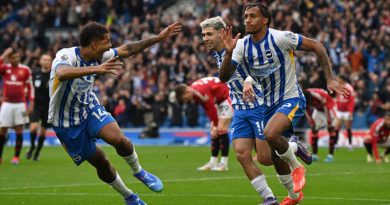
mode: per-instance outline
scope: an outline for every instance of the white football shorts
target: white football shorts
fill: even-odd
[[[219,118],[221,118],[228,119],[233,117],[233,109],[232,107],[230,98],[229,98],[217,105],[218,117]]]
[[[29,123],[29,118],[26,106],[26,104],[22,102],[23,103],[17,103],[3,102],[1,106],[0,113],[0,127],[14,127],[18,125],[23,125]]]

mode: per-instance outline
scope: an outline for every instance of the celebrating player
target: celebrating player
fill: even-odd
[[[0,112],[0,164],[2,160],[2,155],[4,144],[5,146],[8,128],[14,128],[16,133],[15,153],[11,163],[16,165],[19,164],[20,160],[19,156],[22,148],[23,140],[23,125],[29,122],[28,114],[31,113],[34,106],[34,91],[32,88],[32,78],[30,68],[24,65],[20,64],[20,55],[18,51],[8,47],[1,56],[0,59],[0,74],[3,78],[3,101]],[[29,109],[26,108],[26,89],[29,102]],[[9,59],[10,64],[4,64],[5,57]]]
[[[262,115],[258,115],[258,112],[262,112],[262,98],[260,97],[261,93],[259,86],[254,87],[252,86],[251,77],[246,73],[239,73],[236,70],[236,74],[226,83],[229,88],[232,101],[232,106],[234,110],[233,119],[233,123],[231,129],[233,144],[236,156],[253,187],[259,194],[267,205],[277,204],[277,201],[271,189],[266,182],[265,176],[262,172],[256,165],[251,158],[252,151],[256,145],[256,151],[260,154],[258,158],[261,164],[271,165],[270,154],[271,153],[267,142],[264,141],[264,136],[259,128],[262,121]],[[202,29],[202,34],[203,40],[207,48],[212,51],[216,60],[218,68],[220,68],[225,52],[222,41],[219,35],[227,26],[221,17],[214,17],[203,21],[200,25]],[[243,90],[245,87],[247,92],[252,92],[256,91],[259,95],[249,94],[247,103],[245,100]],[[243,81],[247,78],[247,81]]]
[[[355,96],[353,87],[348,83],[348,78],[344,75],[339,75],[338,78],[339,83],[343,85],[347,88],[349,89],[350,95],[346,97],[340,94],[337,94],[336,97],[337,113],[337,117],[335,125],[336,133],[337,137],[339,136],[339,132],[342,125],[344,123],[347,130],[347,131],[349,146],[350,149],[352,149],[352,129],[351,131],[352,125],[353,115],[355,103]]]
[[[253,161],[251,157],[252,150],[256,145],[256,156],[258,162],[266,166],[272,165],[271,154],[270,148],[264,137],[261,124],[263,123],[263,114],[264,109],[261,88],[259,84],[253,82],[253,80],[245,70],[241,72],[236,70],[233,77],[227,82],[230,91],[230,95],[232,99],[232,104],[234,111],[231,133],[236,154],[236,156],[249,180],[254,188],[263,198],[266,205],[277,204],[276,199],[268,185],[263,174]],[[222,41],[219,35],[226,25],[221,17],[216,17],[207,19],[200,24],[202,31],[203,40],[208,49],[213,51],[215,57],[217,62],[218,68],[220,68],[225,52]],[[278,175],[281,182],[289,192],[290,197],[297,196],[293,191],[292,179],[290,174]],[[307,155],[303,158],[310,160],[303,146],[298,141],[294,142],[299,144],[299,152],[300,156]]]
[[[202,106],[206,112],[211,122],[210,124],[211,142],[211,158],[206,164],[198,168],[197,170],[202,171],[208,170],[217,171],[228,171],[228,157],[230,142],[228,131],[233,114],[233,110],[231,104],[231,100],[229,96],[229,90],[225,83],[220,82],[219,78],[213,77],[205,77],[194,82],[189,86],[184,84],[180,84],[176,87],[175,91],[177,99],[182,102],[194,101]],[[221,159],[219,164],[218,159],[219,151],[221,151]]]
[[[381,118],[376,121],[372,124],[371,128],[364,142],[364,144],[368,154],[367,157],[367,162],[371,163],[373,161],[372,156],[374,151],[374,155],[376,163],[381,163],[382,161],[379,155],[378,148],[379,147],[381,147],[386,148],[382,156],[383,161],[387,163],[389,163],[390,161],[387,155],[390,154],[390,113],[388,110],[385,114],[384,118]]]
[[[95,145],[96,138],[100,138],[115,148],[117,153],[122,157],[131,168],[135,177],[145,184],[151,191],[162,192],[163,185],[160,179],[144,170],[140,165],[137,154],[132,143],[123,134],[115,120],[100,104],[93,90],[94,81],[97,74],[116,74],[118,69],[122,69],[122,64],[117,61],[118,57],[125,58],[141,51],[146,48],[180,32],[181,26],[179,22],[169,25],[157,35],[144,40],[128,43],[116,48],[112,49],[110,33],[104,25],[93,22],[88,24],[80,31],[79,38],[80,46],[62,49],[58,51],[52,65],[50,80],[50,98],[48,122],[52,123],[54,131],[75,163],[79,165],[85,160],[95,167],[99,178],[108,184],[125,198],[126,205],[146,204],[125,185],[121,178],[111,165],[101,148]]]
[[[295,146],[290,146],[287,140],[281,136],[288,137],[292,135],[294,128],[297,124],[298,120],[303,116],[305,107],[305,99],[299,86],[296,78],[293,54],[293,50],[314,51],[318,58],[320,63],[324,70],[328,85],[328,90],[339,92],[343,94],[348,94],[347,89],[340,85],[335,81],[331,71],[329,59],[325,49],[322,44],[316,41],[291,32],[274,30],[269,28],[271,21],[271,15],[266,7],[258,3],[248,3],[244,9],[244,19],[246,31],[249,35],[239,40],[240,34],[232,38],[232,28],[228,28],[221,36],[226,50],[219,77],[223,82],[227,82],[236,70],[247,70],[254,80],[262,86],[264,95],[264,102],[266,106],[265,114],[264,133],[266,139],[274,153],[273,161],[278,174],[284,174],[289,173],[291,168],[294,185],[294,191],[300,195],[296,198],[286,197],[281,204],[296,204],[303,200],[303,195],[302,191],[306,182],[304,166],[298,162],[294,154]]]
[[[336,109],[334,101],[332,97],[325,90],[321,89],[312,88],[308,89],[304,92],[307,102],[307,106],[305,114],[309,122],[311,128],[312,134],[312,141],[311,141],[313,152],[313,161],[319,161],[318,152],[318,133],[321,128],[327,128],[329,135],[329,153],[326,158],[324,162],[333,162],[333,156],[336,143],[337,143],[338,137],[335,131],[334,126],[337,119],[336,116]]]
[[[50,102],[49,91],[49,84],[51,65],[52,57],[46,54],[41,56],[39,63],[41,68],[33,72],[32,76],[35,93],[40,93],[36,97],[34,105],[34,109],[32,114],[30,118],[31,122],[30,127],[30,140],[31,144],[30,148],[26,154],[26,158],[30,159],[32,156],[34,161],[37,161],[46,136],[46,129],[50,126],[47,122],[48,118],[49,100]],[[35,151],[35,142],[39,125],[40,127],[40,133],[38,139],[38,144]]]

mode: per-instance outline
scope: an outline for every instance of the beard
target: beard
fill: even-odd
[[[249,34],[255,34],[261,32],[261,28],[259,28],[256,30],[254,29],[250,31],[246,30],[246,33]]]

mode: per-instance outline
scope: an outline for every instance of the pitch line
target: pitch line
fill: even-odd
[[[90,196],[97,197],[102,196],[100,197],[113,196],[118,196],[118,194],[98,193],[55,193],[51,192],[47,193],[43,192],[38,193],[36,192],[24,192],[2,193],[0,192],[0,195],[8,195],[12,196],[19,195],[17,196],[29,195],[29,196],[33,195],[40,196]],[[234,195],[212,194],[190,194],[192,195],[186,194],[142,194],[138,194],[142,196],[165,197],[181,197],[185,198],[190,197],[195,197],[218,198],[259,198],[259,196],[251,195]],[[318,197],[312,196],[306,197],[305,195],[305,199],[318,200],[326,200],[349,201],[360,201],[383,202],[390,202],[390,199],[365,198],[358,198],[336,197]]]
[[[102,185],[105,183],[101,182],[99,183],[74,183],[68,184],[46,185],[31,186],[9,187],[0,187],[0,191],[14,190],[29,189],[33,189],[56,188],[76,187],[85,186],[95,186]],[[242,179],[246,179],[246,177],[244,176],[228,176],[224,177],[206,177],[192,178],[170,179],[163,180],[164,183],[176,183],[189,182],[208,181],[229,180]],[[390,172],[386,172],[383,171],[379,172],[342,172],[320,173],[310,173],[305,176],[307,176],[311,177],[322,176],[339,176],[343,175],[374,174],[390,174]],[[137,181],[134,181],[130,182],[126,182],[126,184],[133,184],[140,183]],[[267,175],[267,178],[275,178],[278,176],[274,175]]]

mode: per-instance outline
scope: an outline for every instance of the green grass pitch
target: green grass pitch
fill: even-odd
[[[189,147],[167,146],[165,147],[136,147],[142,165],[145,169],[159,176],[163,181],[165,186],[163,192],[159,194],[150,191],[132,176],[129,168],[121,158],[117,156],[113,148],[109,147],[103,148],[112,164],[130,188],[141,196],[144,201],[151,205],[221,205],[232,204],[236,205],[259,204],[261,200],[246,178],[231,149],[229,172],[196,172],[196,167],[202,165],[209,157],[209,147]],[[117,193],[97,178],[95,171],[88,163],[83,163],[80,167],[76,167],[61,147],[44,147],[40,162],[28,161],[24,159],[25,147],[20,166],[11,165],[10,160],[13,153],[13,148],[7,147],[4,152],[3,162],[0,166],[0,205],[7,205],[93,205],[122,205],[123,201]],[[319,205],[327,205],[340,204],[345,205],[390,204],[390,164],[367,164],[365,160],[365,153],[363,149],[356,149],[351,152],[344,149],[337,149],[334,163],[327,164],[320,161],[307,167],[307,184],[304,190],[305,200],[300,204]],[[268,183],[280,201],[288,194],[279,183],[272,167],[261,167],[266,174]],[[320,149],[322,160],[326,154],[326,149]]]

